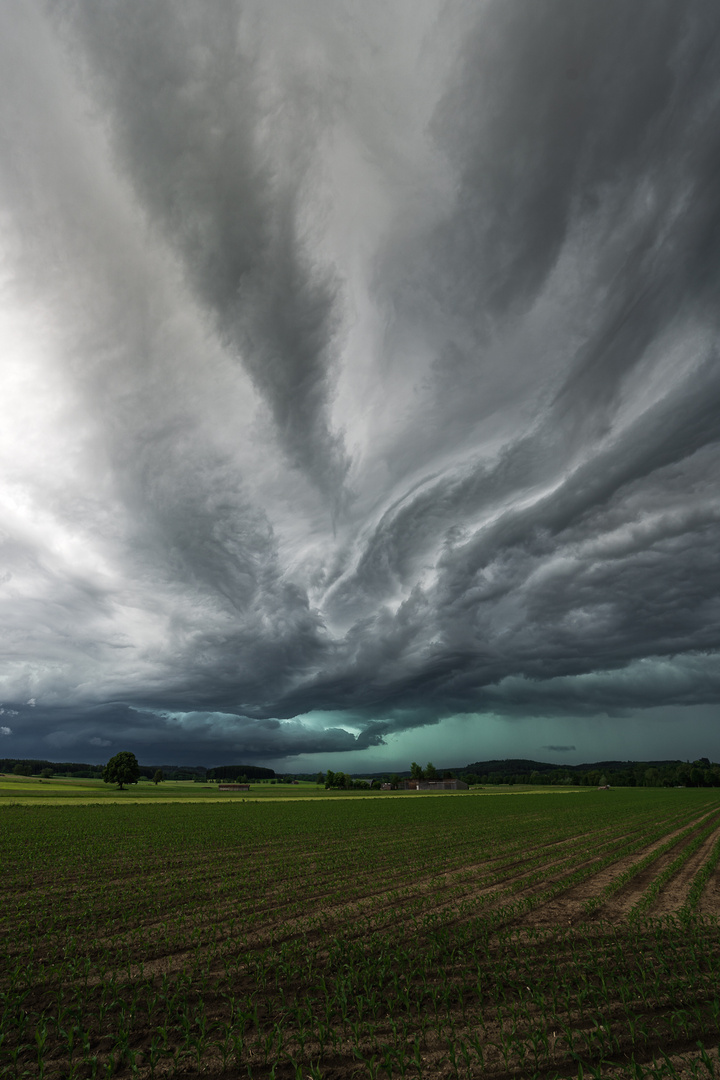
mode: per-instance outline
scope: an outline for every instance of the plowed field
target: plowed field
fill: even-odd
[[[709,790],[622,790],[535,796],[467,795],[255,804],[4,807],[0,812],[0,862],[2,869],[0,984],[0,1074],[4,1077],[159,1077],[397,1078],[720,1076],[720,937],[719,926],[720,793]]]

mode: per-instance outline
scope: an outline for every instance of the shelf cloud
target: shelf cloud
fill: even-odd
[[[34,0],[0,14],[0,344],[2,348],[0,694],[15,717],[3,745],[34,756],[60,751],[96,761],[112,748],[211,764],[222,754],[269,762],[354,751],[380,759],[394,739],[460,715],[474,718],[468,761],[479,756],[485,716],[558,721],[546,751],[584,753],[582,733],[601,716],[637,718],[666,705],[677,708],[679,753],[684,715],[720,704],[720,196],[720,10],[708,0],[610,0],[592,7],[569,0],[392,0],[273,0],[95,2],[91,0]]]

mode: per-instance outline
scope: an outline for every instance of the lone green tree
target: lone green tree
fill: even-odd
[[[121,791],[125,785],[136,784],[140,774],[140,769],[135,755],[130,752],[120,752],[111,758],[103,770],[102,777],[103,781],[108,784],[116,783]]]
[[[153,781],[155,785],[156,785],[164,781],[164,777],[162,769],[157,769],[154,774]]]

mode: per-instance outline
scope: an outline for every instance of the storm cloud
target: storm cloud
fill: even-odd
[[[267,762],[381,749],[398,736],[460,716],[473,717],[467,760],[482,758],[483,716],[563,721],[526,751],[584,752],[577,733],[596,719],[677,707],[679,754],[684,714],[720,704],[720,125],[720,10],[705,0],[610,0],[592,7],[569,0],[392,0],[217,0],[34,1],[0,13],[0,343],[2,347],[0,696],[13,727],[0,727],[6,752],[101,760],[107,747],[210,764],[228,753]]]

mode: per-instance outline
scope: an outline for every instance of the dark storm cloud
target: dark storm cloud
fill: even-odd
[[[337,754],[377,745],[378,740],[371,737],[357,737],[342,727],[317,727],[297,719],[280,722],[276,719],[254,719],[241,715],[218,712],[170,712],[135,708],[117,704],[85,709],[21,710],[22,726],[15,739],[4,744],[6,754],[20,757],[61,758],[65,760],[102,761],[126,746],[133,746],[139,759],[145,763],[197,763],[220,764],[230,759],[248,762],[295,757],[301,754]]]
[[[486,3],[287,3],[64,0],[3,17],[0,191],[8,253],[0,333],[8,343],[7,420],[0,447],[6,478],[1,693],[13,716],[3,743],[100,755],[123,741],[161,759],[167,746],[209,762],[225,752],[265,760],[381,747],[392,737],[456,714],[590,718],[670,705],[688,709],[720,702],[720,364],[718,360],[720,244],[720,14],[712,3],[490,0]]]
[[[276,118],[264,116],[257,62],[244,42],[243,6],[235,0],[221,0],[208,12],[205,4],[156,0],[150,5],[76,3],[55,5],[82,43],[89,91],[105,108],[118,156],[150,217],[179,254],[191,286],[216,321],[224,340],[246,367],[270,407],[282,443],[293,464],[308,471],[324,493],[337,502],[348,466],[341,438],[330,430],[327,407],[332,375],[336,283],[303,243],[301,197],[311,143],[316,140],[321,104],[311,86],[295,86],[298,100],[281,102],[286,138],[282,160],[273,160],[273,147],[263,148],[258,129]]]
[[[715,467],[720,399],[715,345],[720,207],[714,186],[720,146],[712,121],[719,93],[712,57],[717,57],[720,17],[705,5],[605,5],[590,10],[571,4],[527,6],[511,3],[489,4],[475,40],[467,45],[463,77],[438,112],[437,131],[457,160],[460,188],[454,211],[411,249],[417,261],[397,296],[413,323],[426,318],[428,337],[446,331],[431,386],[443,424],[442,440],[463,438],[463,427],[488,410],[484,399],[496,376],[486,370],[508,321],[547,301],[567,248],[580,247],[567,269],[581,275],[571,314],[556,312],[567,325],[565,371],[543,361],[543,340],[528,344],[502,388],[523,398],[523,381],[535,390],[534,362],[547,377],[529,435],[510,440],[495,466],[444,471],[389,510],[369,534],[354,572],[335,587],[333,602],[356,607],[359,592],[372,605],[399,585],[407,588],[442,540],[448,547],[435,564],[437,583],[408,597],[385,638],[382,616],[369,621],[365,635],[370,662],[395,685],[395,643],[407,658],[407,683],[456,706],[473,701],[482,686],[520,672],[533,678],[624,666],[632,657],[718,647],[717,491],[708,471]],[[491,522],[464,541],[465,523],[485,511]],[[664,365],[662,395],[652,385]],[[444,378],[443,355],[453,361]],[[466,402],[456,403],[458,382]]]

